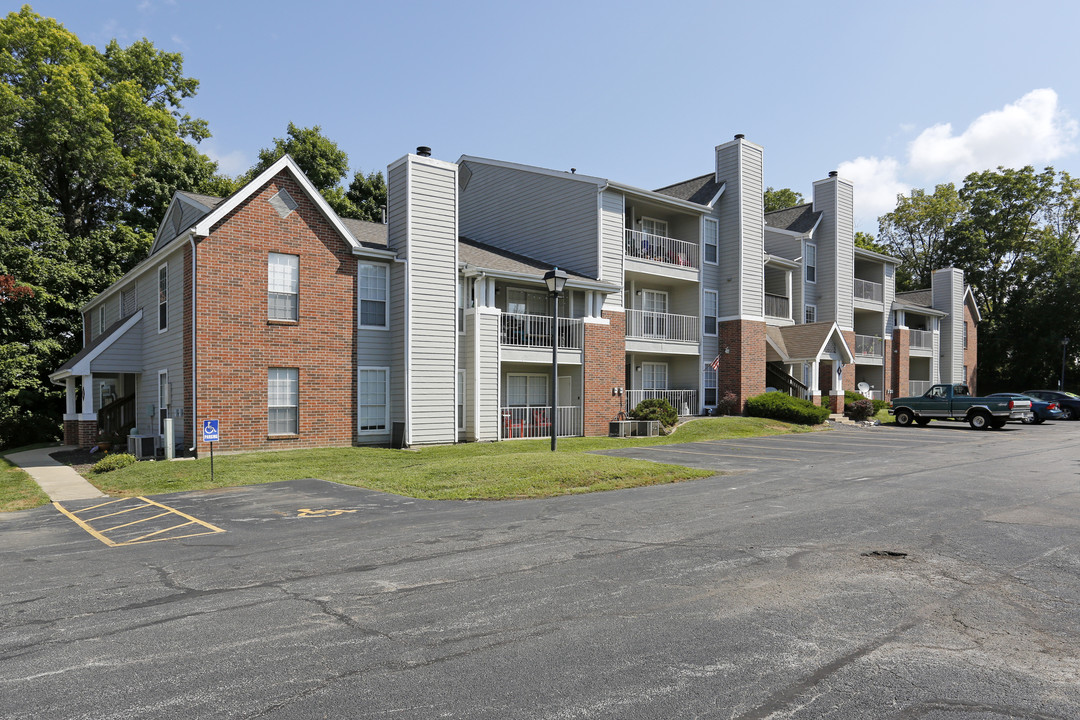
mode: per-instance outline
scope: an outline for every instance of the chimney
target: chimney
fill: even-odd
[[[418,146],[416,149],[416,155],[423,157],[431,157],[431,148],[427,146]]]
[[[830,178],[834,178],[838,177],[838,171],[829,171],[828,175]]]

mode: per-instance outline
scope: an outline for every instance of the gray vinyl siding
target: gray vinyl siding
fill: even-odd
[[[190,418],[182,417],[186,393],[183,374],[184,354],[183,342],[184,328],[184,254],[182,245],[175,250],[154,260],[138,278],[138,306],[144,310],[141,322],[142,372],[138,385],[136,403],[138,423],[137,427],[139,434],[157,434],[158,372],[167,369],[172,392],[171,405],[177,439],[189,444],[191,439]],[[167,312],[168,330],[158,333],[158,270],[161,264],[168,265],[168,307]],[[154,417],[144,410],[152,405],[155,409]],[[137,336],[141,328],[133,328],[132,332]]]
[[[837,303],[838,311],[837,324],[844,329],[852,328],[853,323],[854,301],[854,225],[853,188],[851,184],[843,180],[837,180],[837,286]]]
[[[718,180],[726,184],[726,189],[717,204],[716,216],[719,221],[719,268],[703,264],[706,269],[703,279],[705,285],[719,289],[720,317],[761,317],[763,313],[763,273],[764,231],[762,185],[763,157],[761,148],[745,141],[737,140],[718,147],[716,157]]]
[[[814,185],[814,210],[822,212],[822,216],[814,237],[817,248],[816,293],[818,322],[838,322],[837,291],[837,236],[835,183],[823,181]]]
[[[410,416],[410,444],[418,444],[454,442],[457,435],[455,410],[457,319],[456,297],[457,279],[457,186],[456,169],[409,156],[409,228],[407,242],[409,277],[410,326],[409,330]]]
[[[398,252],[399,256],[403,258],[407,257],[407,248],[406,237],[408,226],[408,219],[406,211],[408,205],[407,184],[407,166],[404,162],[388,169],[387,177],[388,193],[387,227],[389,248]]]
[[[743,209],[742,275],[742,315],[761,317],[764,311],[764,269],[763,264],[764,242],[763,195],[763,152],[758,146],[742,143],[742,150],[740,183],[742,187],[740,199]]]
[[[393,262],[390,266],[390,298],[388,339],[390,360],[387,364],[390,368],[390,413],[391,423],[398,422],[404,423],[406,419],[406,380],[407,372],[406,339],[407,332],[406,313],[407,305],[405,264]]]
[[[500,367],[499,348],[499,315],[492,313],[477,313],[478,345],[477,369],[474,384],[479,395],[478,403],[479,409],[476,425],[476,441],[493,441],[499,439],[499,371]]]
[[[470,159],[467,164],[472,174],[467,186],[460,194],[461,236],[525,255],[591,277],[597,277],[600,271],[597,184],[586,181],[491,165]]]
[[[946,317],[940,319],[940,338],[941,374],[942,382],[963,382],[963,328],[964,316],[963,299],[964,287],[963,272],[953,268],[945,268],[934,272],[932,276],[932,306],[937,310],[949,313]]]
[[[896,268],[893,264],[886,263],[884,268],[883,299],[885,309],[885,337],[891,339],[895,328],[895,313],[890,310],[895,299],[896,277]]]
[[[113,343],[90,363],[91,372],[99,373],[139,373],[143,370],[142,351],[142,334],[137,324]]]
[[[740,189],[737,154],[734,147],[729,146],[718,151],[717,170],[719,179],[728,185],[718,202],[715,216],[719,222],[718,234],[719,238],[718,266],[704,264],[703,281],[706,286],[718,288],[719,316],[731,317],[740,315],[740,285],[737,275],[741,253],[742,236],[740,223],[738,194]]]
[[[625,244],[625,207],[624,198],[621,194],[605,190],[600,196],[601,234],[601,271],[598,279],[617,284],[623,284]],[[623,302],[621,293],[609,293],[605,300],[605,307],[614,310],[622,309]]]
[[[464,332],[459,334],[458,357],[458,368],[465,371],[465,392],[464,396],[465,412],[464,431],[460,440],[476,440],[476,434],[476,358],[476,309],[465,310]]]

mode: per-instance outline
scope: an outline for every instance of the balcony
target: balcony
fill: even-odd
[[[787,319],[791,319],[790,304],[790,298],[783,296],[767,293],[764,294],[765,303],[765,316],[770,317]]]
[[[638,310],[626,310],[626,337],[630,339],[638,339],[679,342],[698,344],[701,336],[699,317]]]
[[[529,348],[551,348],[552,328],[552,318],[548,316],[503,313],[500,320],[500,341],[503,346]],[[558,318],[558,338],[559,348],[579,350],[583,348],[584,325],[580,319]]]
[[[931,350],[933,349],[933,332],[924,330],[909,330],[909,348]]]
[[[666,390],[653,389],[651,390],[626,390],[625,394],[627,405],[627,412],[632,411],[642,400],[660,398],[665,399],[681,415],[684,402],[691,413],[698,413],[698,390],[674,389]]]
[[[879,358],[884,356],[885,341],[881,338],[873,336],[855,334],[855,348],[854,353],[856,356],[869,357],[875,357]]]
[[[881,303],[883,300],[883,284],[856,278],[854,280],[854,298],[864,300]]]
[[[506,439],[551,437],[551,426],[549,420],[551,408],[534,406],[501,407],[500,439]],[[582,435],[582,408],[573,406],[560,406],[556,408],[558,423],[556,428],[558,437],[573,437]]]
[[[920,396],[926,393],[932,385],[931,380],[909,380],[909,396]]]
[[[666,265],[678,266],[690,269],[700,269],[700,250],[696,243],[684,241],[634,230],[626,229],[625,234],[626,241],[625,248],[625,257]]]

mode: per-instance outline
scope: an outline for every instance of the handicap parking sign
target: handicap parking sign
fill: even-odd
[[[219,420],[205,420],[202,426],[203,442],[215,442],[219,440],[218,424]]]

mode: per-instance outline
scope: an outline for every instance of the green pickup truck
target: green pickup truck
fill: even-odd
[[[890,403],[889,411],[899,426],[909,426],[913,423],[925,426],[932,419],[966,420],[973,429],[1001,428],[1010,420],[1021,420],[1032,411],[1030,401],[996,397],[973,397],[965,384],[938,384],[933,386],[922,396],[894,398]]]

